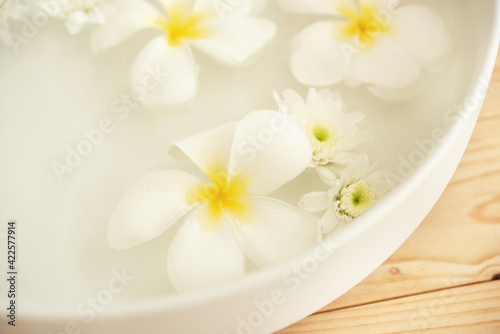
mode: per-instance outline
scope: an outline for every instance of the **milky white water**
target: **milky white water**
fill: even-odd
[[[260,61],[248,68],[230,69],[218,64],[199,53],[195,56],[201,68],[198,98],[188,106],[190,111],[175,110],[151,113],[141,107],[131,108],[129,116],[121,119],[113,105],[121,95],[130,93],[127,77],[131,63],[143,44],[152,36],[149,32],[140,33],[124,45],[94,56],[89,49],[87,32],[75,37],[68,34],[59,21],[53,20],[16,55],[0,45],[0,233],[4,233],[4,227],[8,219],[16,219],[18,223],[19,253],[18,260],[20,297],[25,302],[50,302],[74,307],[107,286],[113,271],[124,269],[135,278],[124,291],[114,296],[116,302],[174,293],[167,276],[165,263],[167,250],[179,224],[153,241],[126,251],[111,250],[106,243],[107,225],[116,204],[131,182],[146,171],[173,168],[180,168],[199,173],[189,162],[175,162],[166,155],[168,144],[191,133],[229,121],[238,120],[251,110],[275,108],[272,92],[292,88],[305,95],[306,88],[293,79],[288,67],[288,44],[292,36],[314,18],[296,15],[281,15],[272,6],[262,15],[275,19],[279,26],[278,38],[262,55]],[[469,69],[465,70],[466,48],[459,40],[456,53],[446,72],[439,75],[426,75],[422,93],[413,101],[396,105],[381,102],[362,89],[350,90],[340,85],[334,88],[340,91],[351,110],[363,110],[369,115],[365,126],[373,131],[374,141],[367,149],[373,161],[396,170],[401,157],[407,157],[416,147],[415,141],[427,138],[433,129],[443,127],[443,112],[461,100]],[[64,174],[60,183],[52,167],[53,162],[64,163],[69,150],[73,150],[86,139],[84,132],[99,128],[102,121],[109,133],[96,141],[87,157],[77,162],[72,172]],[[276,196],[295,204],[300,195],[322,187],[318,181],[310,182],[312,173],[307,174],[276,192]],[[455,37],[459,36],[459,23],[464,16],[451,0],[431,5],[442,14]]]

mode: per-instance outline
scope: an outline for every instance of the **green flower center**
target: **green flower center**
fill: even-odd
[[[312,133],[315,138],[320,142],[324,142],[328,141],[331,137],[331,132],[325,127],[321,125],[315,125],[312,129]]]
[[[343,189],[340,195],[340,200],[342,209],[345,213],[354,218],[360,215],[370,208],[374,204],[375,200],[375,195],[374,190],[367,185],[365,181],[361,180],[354,184],[352,184],[347,187]]]

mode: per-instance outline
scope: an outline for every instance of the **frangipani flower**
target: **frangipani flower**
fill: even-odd
[[[166,15],[159,11],[149,3],[142,0],[123,0],[116,10],[116,15],[94,33],[92,40],[93,50],[99,51],[122,43],[134,33],[145,28],[155,28],[163,34],[154,38],[144,47],[132,65],[130,76],[132,86],[142,86],[151,68],[159,68],[168,74],[160,86],[149,92],[143,103],[148,106],[172,105],[186,102],[197,94],[197,84],[198,68],[193,57],[191,46],[209,55],[220,63],[232,66],[241,64],[270,42],[276,32],[276,26],[272,21],[252,16],[252,1],[248,0],[242,2],[235,10],[228,12],[221,18],[214,6],[214,0],[160,0],[166,9]]]
[[[320,221],[323,234],[327,234],[337,227],[341,222],[349,222],[365,212],[385,193],[390,189],[390,185],[386,180],[384,176],[384,171],[373,172],[375,165],[371,165],[366,154],[361,154],[348,166],[344,170],[339,179],[332,171],[330,180],[325,180],[331,188],[328,192],[314,192],[304,195],[299,202],[299,207],[311,212],[318,212],[327,210]]]
[[[369,132],[359,129],[358,124],[365,118],[365,114],[361,112],[344,112],[345,108],[340,95],[327,90],[318,91],[310,87],[305,101],[295,90],[285,90],[282,99],[275,91],[275,98],[278,104],[279,111],[293,119],[302,129],[307,136],[313,152],[309,167],[316,168],[321,177],[324,166],[340,165],[346,165],[353,161],[353,150],[370,140],[371,136]]]
[[[12,35],[10,28],[10,20],[20,20],[23,14],[27,11],[28,7],[23,1],[19,0],[0,0],[0,38],[6,46],[11,46],[13,42]]]
[[[333,16],[331,20],[322,20],[309,25],[297,34],[292,43],[292,50],[290,64],[293,73],[298,81],[311,86],[322,86],[335,84],[343,81],[352,88],[364,84],[370,92],[381,99],[396,102],[412,97],[419,89],[423,71],[439,72],[447,65],[452,49],[452,43],[449,31],[442,19],[432,10],[424,5],[410,4],[394,8],[394,2],[387,0],[279,0],[283,9],[291,12],[329,15]]]
[[[43,0],[40,5],[48,10],[51,14],[60,19],[65,20],[66,27],[71,34],[78,34],[83,29],[86,24],[97,25],[101,25],[105,23],[105,14],[107,2],[106,0],[71,0],[63,1]]]
[[[124,196],[115,211],[108,228],[108,241],[112,248],[125,249],[142,243],[160,235],[182,217],[183,221],[170,247],[167,262],[169,275],[175,287],[180,291],[227,281],[245,273],[245,256],[257,266],[264,266],[280,261],[309,247],[317,242],[321,234],[317,218],[303,210],[275,199],[263,197],[297,176],[306,168],[310,160],[311,150],[307,139],[299,127],[287,118],[274,111],[257,111],[249,114],[239,123],[232,123],[200,133],[181,141],[174,146],[172,153],[185,153],[203,172],[208,180],[202,180],[190,174],[176,170],[153,172],[144,175]]]

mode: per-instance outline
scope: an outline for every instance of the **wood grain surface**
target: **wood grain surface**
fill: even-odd
[[[349,292],[309,317],[279,332],[284,333],[446,333],[500,333],[500,60],[497,56],[497,61],[486,99],[473,135],[465,154],[452,180],[430,214],[406,242],[379,268]]]

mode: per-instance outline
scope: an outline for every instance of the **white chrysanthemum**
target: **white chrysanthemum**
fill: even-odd
[[[275,97],[280,112],[295,120],[307,135],[312,148],[313,154],[309,167],[316,168],[321,176],[323,172],[322,167],[334,164],[346,165],[352,161],[352,154],[355,149],[369,140],[371,136],[368,131],[360,130],[358,125],[365,117],[364,112],[345,112],[343,103],[339,94],[326,90],[319,91],[310,87],[306,100],[293,90],[286,90],[281,98],[275,92]]]
[[[170,247],[167,261],[169,275],[175,287],[179,290],[197,288],[227,281],[245,273],[245,256],[257,266],[264,266],[281,261],[315,244],[321,235],[317,218],[306,211],[278,200],[265,196],[302,173],[309,163],[311,151],[307,138],[296,124],[275,111],[255,111],[246,116],[241,122],[227,124],[190,137],[177,143],[171,153],[182,153],[193,161],[207,177],[207,182],[185,172],[175,170],[152,172],[144,175],[125,195],[113,214],[108,231],[108,242],[112,247],[121,249],[133,247],[160,235],[179,219],[184,220]],[[274,134],[272,141],[249,150],[249,140],[270,128],[279,129]]]
[[[365,180],[360,180],[343,188],[337,193],[333,192],[331,198],[335,199],[334,206],[339,217],[347,221],[350,221],[363,213],[375,203],[376,189],[369,186]]]
[[[276,26],[273,21],[253,16],[254,2],[250,0],[240,1],[236,9],[222,13],[213,1],[201,0],[159,0],[165,7],[166,15],[144,0],[123,0],[118,3],[113,16],[105,25],[97,29],[92,37],[92,48],[98,51],[121,44],[137,31],[152,27],[163,34],[154,38],[144,47],[132,65],[130,76],[132,86],[144,86],[153,71],[160,71],[166,73],[160,85],[148,90],[147,96],[141,101],[147,106],[153,107],[185,103],[196,96],[198,83],[198,67],[192,53],[192,48],[198,49],[223,64],[233,66],[242,64],[270,42],[276,32]]]
[[[60,19],[64,20],[66,27],[71,34],[78,34],[87,24],[94,25],[101,25],[105,23],[105,13],[108,8],[108,0],[75,0],[61,1],[45,0],[40,3],[41,8],[45,6],[50,9],[51,14]]]
[[[10,29],[10,20],[17,20],[21,19],[22,15],[27,11],[28,7],[20,0],[0,0],[0,38],[6,46],[11,46],[13,41]]]
[[[284,11],[307,14],[320,14],[330,16],[332,19],[323,19],[309,25],[299,32],[293,40],[290,61],[291,70],[298,81],[311,86],[325,86],[343,82],[352,87],[363,85],[375,96],[388,101],[399,102],[411,97],[417,93],[424,71],[435,72],[442,71],[448,63],[452,50],[452,39],[448,28],[441,18],[431,9],[423,5],[415,4],[404,4],[396,8],[395,3],[389,0],[278,0]]]
[[[321,219],[321,225],[324,234],[329,233],[342,222],[349,222],[367,211],[390,187],[389,183],[385,180],[383,171],[374,172],[375,165],[371,165],[366,154],[361,154],[348,166],[344,170],[339,178],[335,177],[333,173],[329,180],[325,180],[331,188],[328,192],[315,192],[304,195],[299,202],[299,206],[310,212],[318,212],[327,210]]]

